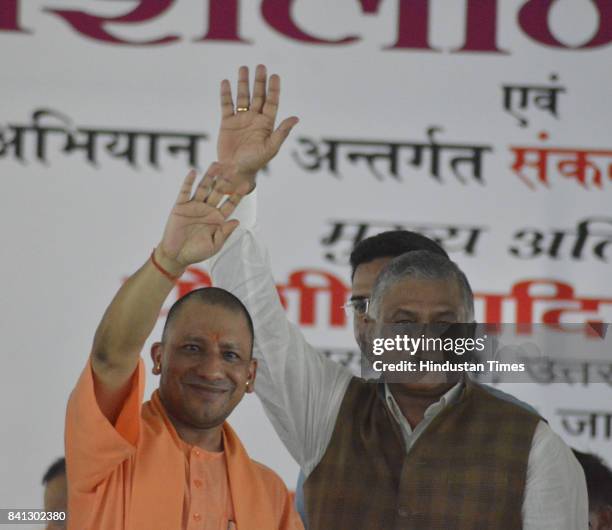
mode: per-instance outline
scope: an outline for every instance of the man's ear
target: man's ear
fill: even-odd
[[[153,367],[152,372],[155,376],[161,374],[161,365],[163,349],[163,346],[161,342],[156,342],[152,344],[150,353],[153,363]]]
[[[257,368],[257,359],[251,359],[249,363],[248,374],[247,384],[246,389],[246,393],[253,393],[255,388],[255,383]]]

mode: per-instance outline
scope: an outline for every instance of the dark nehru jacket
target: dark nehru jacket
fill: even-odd
[[[330,442],[322,459],[307,479],[304,486],[309,530],[518,530],[522,528],[522,508],[528,461],[533,435],[541,418],[517,405],[493,396],[476,383],[467,381],[458,400],[441,411],[406,453],[401,431],[384,402],[380,384],[353,378],[344,397]]]

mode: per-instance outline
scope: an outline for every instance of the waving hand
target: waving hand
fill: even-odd
[[[170,272],[179,274],[189,265],[203,261],[215,254],[222,246],[224,242],[238,225],[236,220],[227,220],[243,197],[237,193],[232,194],[221,204],[222,194],[215,190],[215,183],[222,181],[224,172],[227,176],[227,169],[221,163],[212,163],[192,195],[192,190],[196,177],[196,171],[190,171],[183,182],[176,201],[168,219],[161,242],[158,247],[158,258]]]
[[[274,129],[280,98],[280,77],[275,74],[268,78],[265,66],[259,65],[256,69],[252,97],[249,88],[249,70],[245,65],[239,68],[236,101],[234,106],[231,87],[229,80],[223,80],[221,84],[221,103],[222,117],[217,148],[219,161],[228,164],[233,168],[232,177],[224,180],[224,191],[234,191],[245,194],[255,186],[255,175],[261,169],[276,155],[284,141],[298,121],[298,117],[291,117],[282,121],[278,127]]]

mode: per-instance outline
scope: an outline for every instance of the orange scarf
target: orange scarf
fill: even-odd
[[[151,401],[144,403],[142,417],[142,429],[139,435],[139,445],[147,445],[137,450],[141,455],[135,467],[131,493],[127,492],[126,500],[131,508],[128,517],[131,522],[130,530],[180,530],[183,504],[185,477],[184,455],[181,449],[181,443],[177,433],[167,416],[158,395],[158,391],[154,391]],[[226,459],[237,530],[272,530],[277,528],[278,515],[274,513],[274,505],[257,466],[251,460],[236,434],[226,421],[223,425],[223,445]],[[146,496],[138,484],[148,484],[147,491],[154,491],[154,497]]]

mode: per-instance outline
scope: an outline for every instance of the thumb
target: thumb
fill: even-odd
[[[288,136],[292,129],[299,121],[298,117],[293,116],[284,120],[272,134],[270,137],[270,146],[274,154],[278,152],[283,143]]]
[[[227,239],[239,225],[239,220],[233,219],[223,223],[223,224],[217,227],[213,234],[213,243],[215,248],[220,248],[224,243]]]

